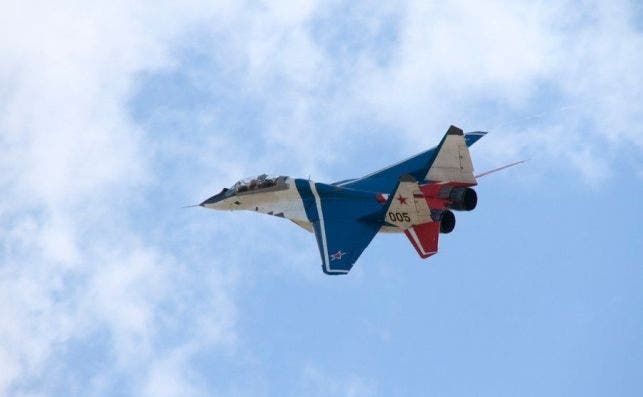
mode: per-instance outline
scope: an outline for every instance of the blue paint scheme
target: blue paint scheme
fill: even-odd
[[[302,200],[306,215],[309,221],[313,222],[318,220],[318,214],[316,205],[314,197],[311,189],[309,180],[303,179],[295,179],[295,184],[299,194]]]
[[[317,208],[316,202],[310,186],[310,181],[305,179],[299,179],[295,179],[295,185],[302,200],[307,219],[311,222],[314,232],[322,260],[322,270],[327,273],[326,269],[325,256],[323,248],[322,235]]]
[[[402,175],[408,174],[418,180],[422,181],[433,163],[445,140],[446,134],[437,146],[414,156],[404,161],[359,179],[351,179],[330,184],[314,183],[318,196],[319,204],[311,186],[311,180],[295,179],[295,184],[302,201],[308,219],[312,225],[322,260],[322,270],[329,275],[347,274],[361,254],[385,223],[385,209],[389,207]],[[470,146],[487,133],[481,132],[464,134],[465,143]],[[376,193],[386,193],[390,195],[385,204],[377,200]],[[321,209],[321,215],[318,210],[318,204]],[[324,246],[324,237],[326,242],[326,250]]]
[[[401,175],[410,174],[419,181],[423,181],[441,146],[446,136],[441,141],[439,145],[426,151],[420,153],[404,161],[361,178],[333,183],[341,187],[373,192],[392,193],[395,189],[398,180]],[[464,134],[465,141],[468,147],[473,144],[486,134],[485,132],[472,132]]]
[[[401,162],[361,178],[347,180],[330,184],[316,183],[308,179],[295,179],[283,176],[272,178],[265,174],[251,180],[243,180],[202,202],[201,206],[216,209],[261,211],[273,216],[289,218],[302,227],[314,232],[322,259],[322,269],[327,274],[347,274],[366,247],[383,226],[397,226],[386,222],[386,212],[394,199],[394,194],[402,180],[422,183],[444,144],[449,136],[458,135],[460,148],[454,150],[461,150],[463,136],[468,147],[486,134],[481,132],[463,134],[461,129],[451,126],[438,145]],[[302,208],[296,202],[293,207],[293,185],[302,202]],[[279,207],[280,200],[288,201],[285,206]],[[389,195],[385,201],[383,194]],[[267,203],[265,209],[261,203]]]
[[[319,220],[317,220],[312,222],[312,224],[318,247],[322,261],[322,271],[327,274],[344,274],[346,273],[332,273],[327,270],[326,256],[324,250],[322,235],[321,224]]]
[[[380,224],[351,219],[334,219],[325,222],[325,227],[327,242],[327,248],[329,255],[329,263],[325,263],[326,261],[321,243],[319,246],[322,253],[322,269],[326,274],[333,275],[346,274],[353,266],[361,254],[378,232],[380,228]],[[319,221],[314,223],[316,235],[319,228]],[[339,253],[344,254],[338,259],[333,259],[333,255]]]
[[[375,194],[371,191],[366,191],[352,188],[344,187],[322,183],[315,183],[319,195],[328,201],[333,200],[349,205],[353,203],[358,202],[370,209],[374,209],[380,206]],[[367,209],[359,207],[353,209],[359,212]]]
[[[477,131],[475,132],[469,132],[464,134],[464,138],[467,145],[469,147],[472,145],[485,135],[488,133],[486,132],[481,131]]]
[[[345,188],[321,183],[314,183],[320,202],[322,213],[318,214],[316,199],[310,187],[310,181],[296,178],[295,183],[304,203],[306,214],[313,227],[322,260],[322,269],[326,274],[335,275],[348,273],[363,251],[378,232],[383,223],[383,206],[377,199],[374,193]],[[326,241],[326,252],[324,251],[324,234]]]

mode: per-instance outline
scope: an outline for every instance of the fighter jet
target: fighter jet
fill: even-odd
[[[340,275],[347,274],[377,233],[404,233],[421,258],[427,258],[437,253],[440,233],[447,234],[454,230],[456,219],[453,211],[471,211],[476,208],[478,197],[473,187],[477,185],[477,177],[523,162],[518,162],[475,176],[468,148],[486,134],[486,132],[466,132],[452,125],[437,146],[398,163],[362,177],[327,184],[306,179],[264,174],[239,181],[199,204],[203,207],[220,210],[248,210],[288,219],[315,235],[321,258],[323,272],[330,275]]]

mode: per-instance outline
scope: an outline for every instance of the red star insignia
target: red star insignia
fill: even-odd
[[[347,253],[343,252],[341,250],[334,254],[331,254],[331,261],[337,260],[341,260],[344,255],[347,255]]]
[[[400,194],[397,198],[398,201],[399,199],[400,204],[407,204],[406,202],[407,198],[403,197]]]

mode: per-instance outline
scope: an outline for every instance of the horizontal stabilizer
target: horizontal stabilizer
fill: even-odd
[[[438,243],[440,228],[440,222],[431,222],[417,225],[405,230],[406,235],[409,239],[419,255],[423,258],[426,258],[438,252]]]

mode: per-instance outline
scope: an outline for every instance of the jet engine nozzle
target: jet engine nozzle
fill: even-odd
[[[440,219],[440,233],[447,234],[453,231],[455,226],[456,220],[454,215],[452,211],[448,210],[444,210],[441,214]]]
[[[477,202],[477,195],[476,191],[471,188],[465,187],[455,187],[453,188],[447,188],[443,191],[440,192],[440,196],[446,198],[451,202],[446,206],[449,208],[458,211],[470,211],[476,208]]]

